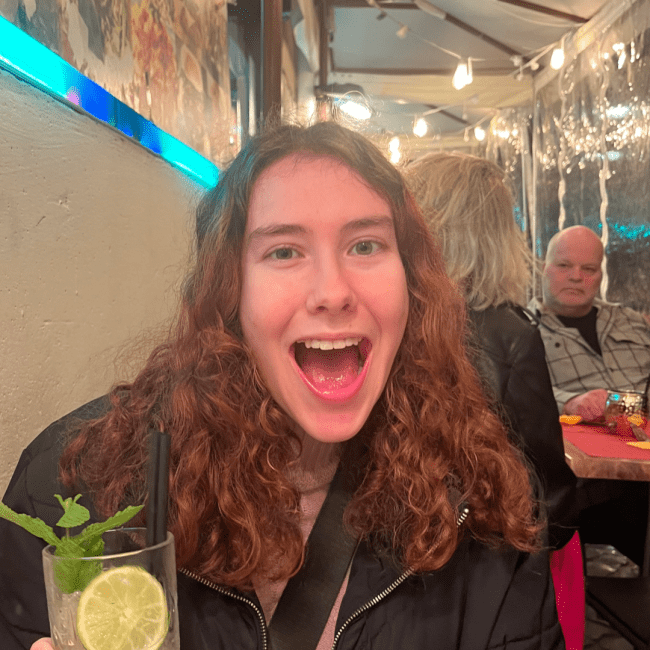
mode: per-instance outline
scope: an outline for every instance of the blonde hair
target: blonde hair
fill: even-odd
[[[512,194],[506,184],[504,172],[495,164],[485,159],[467,154],[442,152],[429,154],[411,163],[405,170],[408,183],[433,233],[440,240],[448,274],[459,286],[471,308],[481,310],[507,302],[524,304],[531,277],[532,256],[525,239],[514,218]]]

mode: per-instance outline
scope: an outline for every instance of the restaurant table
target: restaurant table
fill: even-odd
[[[604,426],[562,424],[566,460],[576,476],[584,478],[643,481],[650,481],[650,450],[630,444],[638,442],[631,432],[621,435],[611,432]],[[636,648],[650,648],[650,514],[649,510],[641,577],[634,578],[586,577],[586,601]],[[646,430],[650,434],[650,425]]]

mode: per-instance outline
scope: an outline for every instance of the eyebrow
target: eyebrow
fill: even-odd
[[[253,241],[267,237],[297,234],[306,234],[309,232],[307,228],[297,224],[283,224],[279,223],[260,227],[255,229],[248,235],[247,242],[249,245]],[[394,224],[392,216],[377,216],[375,217],[366,217],[353,220],[345,224],[341,230],[345,233],[353,232],[372,227],[393,228]]]

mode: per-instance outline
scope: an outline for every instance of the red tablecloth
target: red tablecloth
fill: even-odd
[[[563,436],[581,450],[590,456],[650,460],[650,449],[643,449],[626,444],[637,440],[632,436],[621,436],[610,432],[606,426],[583,425],[570,425],[562,424]],[[650,436],[650,424],[645,430]]]

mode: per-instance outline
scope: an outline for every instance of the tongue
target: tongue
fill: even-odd
[[[325,392],[332,391],[346,387],[354,381],[358,375],[359,361],[357,348],[352,345],[342,349],[327,350],[327,351],[312,348],[304,350],[300,365],[303,372],[314,386]]]

